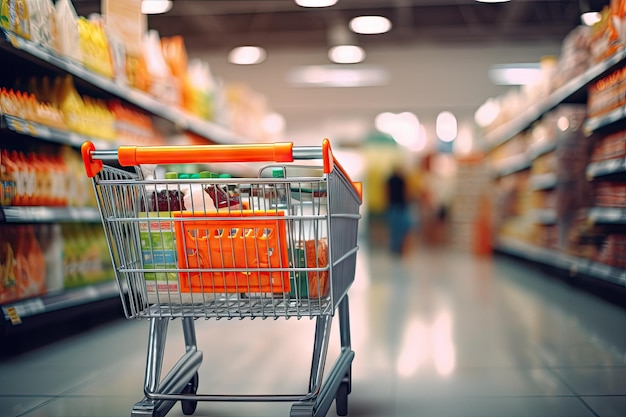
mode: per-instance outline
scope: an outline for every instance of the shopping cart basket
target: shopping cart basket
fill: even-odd
[[[354,355],[350,345],[349,314],[347,291],[354,280],[361,195],[359,184],[352,183],[345,171],[333,156],[329,142],[326,138],[320,147],[295,147],[290,143],[267,144],[145,147],[128,146],[113,150],[97,150],[90,141],[82,145],[82,154],[88,176],[92,179],[126,318],[149,319],[150,324],[144,392],[146,397],[134,406],[131,416],[164,416],[178,400],[185,414],[193,414],[199,401],[292,401],[291,416],[325,416],[334,399],[339,415],[347,415],[347,397],[351,389],[351,365]],[[198,318],[258,318],[308,317],[316,319],[312,362],[308,393],[279,395],[198,395],[198,370],[202,361],[202,353],[197,347],[194,320]],[[203,172],[189,178],[145,174],[145,166],[176,164],[228,163],[266,162],[257,177],[234,179]],[[162,380],[161,375],[168,323],[175,318],[181,318],[186,352]],[[323,378],[332,319],[337,310],[339,318],[341,351],[327,377]],[[295,160],[322,160],[319,166],[293,164]]]

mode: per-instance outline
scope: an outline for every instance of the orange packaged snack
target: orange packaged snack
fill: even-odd
[[[305,242],[306,260],[306,268],[328,268],[328,243],[327,238],[323,238],[316,241],[314,240],[308,240]],[[307,271],[308,283],[308,294],[309,298],[316,298],[328,296],[329,290],[329,270],[324,270],[322,271]]]

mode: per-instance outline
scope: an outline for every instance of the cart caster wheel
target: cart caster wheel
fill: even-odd
[[[184,394],[196,394],[198,389],[199,381],[199,376],[197,371],[192,378],[183,389],[181,393]],[[196,410],[197,405],[197,401],[193,401],[181,400],[181,405],[182,411],[184,415],[193,415]]]
[[[335,399],[336,411],[338,416],[346,416],[348,413],[348,402],[349,386],[347,382],[342,382],[339,387],[337,391]]]
[[[291,408],[290,417],[313,417],[314,413],[314,404],[307,402],[302,402],[298,403],[294,403]]]

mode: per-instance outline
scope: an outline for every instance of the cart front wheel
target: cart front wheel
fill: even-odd
[[[199,376],[197,371],[192,378],[182,390],[182,394],[196,394],[198,389],[199,381]],[[193,415],[196,410],[197,405],[197,401],[193,401],[181,400],[181,405],[182,411],[184,415]]]
[[[294,403],[291,408],[290,417],[314,417],[314,404],[310,402],[301,402],[299,403]]]
[[[336,411],[338,416],[346,416],[348,413],[348,402],[349,386],[347,382],[342,382],[339,387],[336,394],[335,401],[336,407]]]

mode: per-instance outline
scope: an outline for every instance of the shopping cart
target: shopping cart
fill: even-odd
[[[333,156],[329,142],[326,138],[320,147],[294,147],[292,143],[163,147],[121,147],[117,150],[97,150],[90,141],[82,145],[82,154],[88,176],[92,178],[125,315],[129,318],[148,319],[150,323],[144,391],[145,397],[133,407],[131,416],[163,416],[180,400],[184,415],[194,414],[198,401],[293,401],[290,416],[324,416],[334,401],[339,415],[347,415],[347,397],[351,390],[351,366],[354,355],[350,343],[348,290],[354,280],[361,191]],[[197,393],[202,353],[197,347],[194,320],[198,318],[316,318],[312,363],[307,393],[279,395],[209,395]],[[266,162],[256,178],[229,178],[203,172],[189,179],[167,174],[165,180],[144,172],[146,166],[176,164]],[[161,378],[167,327],[173,318],[181,318],[186,352],[165,376]],[[330,327],[336,310],[338,314],[341,350],[327,377],[323,376],[330,336]],[[322,160],[317,166],[294,164],[294,160]]]

